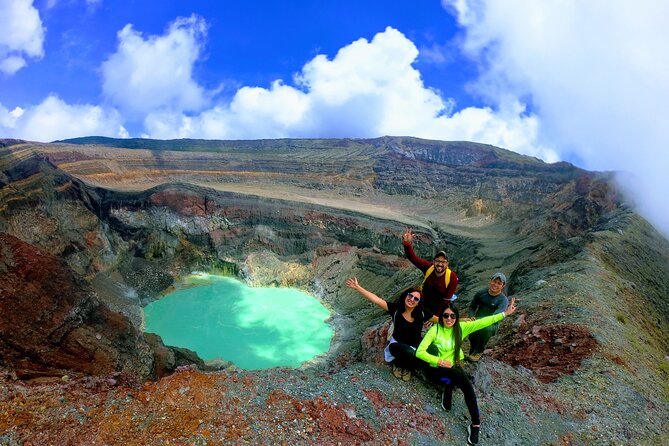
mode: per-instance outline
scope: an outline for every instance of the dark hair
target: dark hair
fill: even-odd
[[[442,306],[439,312],[439,318],[438,322],[437,331],[438,331],[440,327],[444,329],[444,319],[443,315],[446,309],[451,309],[456,316],[454,324],[452,330],[452,337],[454,341],[454,365],[459,364],[460,362],[460,355],[462,339],[462,330],[459,321],[459,310],[455,307],[451,301],[446,301]]]
[[[413,316],[413,312],[417,310],[422,311],[423,303],[423,295],[421,289],[416,287],[411,287],[401,292],[401,293],[395,302],[397,306],[400,313],[403,313],[406,309],[406,303],[405,305],[407,295],[413,292],[418,292],[421,297],[420,301],[418,303],[414,308],[411,313]]]

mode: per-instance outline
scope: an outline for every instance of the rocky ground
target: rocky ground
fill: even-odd
[[[157,382],[138,383],[125,381],[122,375],[98,376],[60,376],[19,381],[6,370],[2,375],[0,401],[0,445],[220,445],[224,444],[255,445],[422,445],[465,444],[468,419],[462,395],[456,392],[452,412],[446,412],[440,407],[439,388],[418,377],[406,384],[394,378],[388,367],[365,363],[355,363],[336,371],[274,369],[256,372],[240,371],[201,372],[191,368],[184,368]],[[542,419],[520,424],[509,417],[519,408],[494,405],[485,391],[479,391],[479,402],[484,422],[481,437],[481,444],[571,444],[569,432],[546,431]],[[501,378],[494,360],[485,357],[481,365],[469,367],[476,379],[489,380],[488,392],[492,391],[492,383]],[[569,419],[569,410],[557,401],[546,398],[542,405],[556,409],[555,417]]]
[[[0,371],[0,445],[230,445],[422,445],[465,444],[468,415],[461,393],[455,390],[453,409],[448,413],[440,407],[439,388],[418,372],[408,384],[393,377],[388,366],[379,363],[378,354],[387,325],[369,327],[362,339],[363,360],[345,355],[334,358],[323,358],[301,369],[237,370],[201,371],[192,366],[178,368],[176,372],[157,381],[141,382],[131,375],[120,373],[96,376],[56,371],[22,380],[11,370]],[[516,317],[503,323],[498,342],[477,364],[464,363],[475,386],[483,421],[481,445],[606,445],[661,444],[667,431],[660,423],[651,430],[640,430],[613,406],[611,391],[624,401],[631,397],[646,406],[640,409],[662,421],[667,403],[655,402],[646,395],[624,395],[617,392],[630,392],[618,382],[623,374],[609,367],[609,355],[581,328],[564,324],[558,329],[527,325],[527,314],[522,312]],[[639,408],[630,403],[627,408],[629,416],[639,416]]]

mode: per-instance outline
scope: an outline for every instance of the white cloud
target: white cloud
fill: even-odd
[[[669,76],[669,53],[666,49],[669,32],[666,22],[669,12],[669,3],[652,1],[568,0],[547,0],[540,2],[513,0],[502,2],[482,0],[456,0],[443,3],[457,12],[458,19],[466,31],[465,50],[483,64],[482,74],[475,87],[493,103],[509,97],[530,97],[540,124],[539,138],[558,150],[562,159],[580,158],[587,168],[630,171],[637,180],[626,182],[628,192],[643,214],[669,236],[669,207],[661,192],[669,190],[666,169],[669,164],[669,152],[666,145],[669,140]]]
[[[127,136],[127,131],[123,128],[121,117],[115,109],[105,109],[99,106],[87,105],[71,105],[67,104],[55,95],[50,95],[38,105],[26,109],[16,108],[10,112],[0,104],[0,133],[5,137],[26,139],[45,142],[61,139],[90,135],[101,135],[115,137],[122,137]]]
[[[420,59],[428,63],[437,64],[442,64],[448,61],[450,58],[448,55],[448,47],[440,45],[433,43],[429,46],[425,46],[420,49]]]
[[[38,11],[32,6],[32,0],[1,0],[0,5],[0,71],[9,75],[14,74],[26,65],[26,58],[39,59],[44,55],[43,46],[45,29],[42,24]]]
[[[420,73],[412,66],[419,54],[416,46],[399,31],[389,27],[371,40],[360,39],[340,49],[333,59],[320,54],[307,63],[295,77],[293,87],[277,79],[269,88],[251,87],[240,88],[229,104],[221,104],[197,114],[176,113],[172,110],[161,110],[149,114],[145,120],[145,128],[151,137],[166,138],[202,137],[224,139],[299,137],[374,137],[384,135],[408,135],[434,139],[482,141],[514,149],[552,161],[557,159],[552,151],[536,141],[539,124],[535,117],[526,113],[524,107],[516,101],[501,104],[497,110],[472,108],[453,113],[454,103],[423,84]]]
[[[0,60],[0,71],[10,75],[15,73],[27,65],[27,64],[24,58],[20,56],[8,56]]]
[[[102,64],[103,82],[103,91],[106,98],[127,115],[135,118],[157,110],[170,110],[174,112],[197,111],[207,104],[207,93],[193,78],[193,65],[200,56],[207,30],[207,25],[203,19],[194,15],[188,18],[179,18],[170,25],[165,35],[144,37],[130,25],[125,26],[118,34],[119,43],[117,51]]]
[[[0,105],[0,129],[5,129],[14,127],[16,120],[15,115],[21,114],[23,110],[18,107],[11,111],[10,111],[1,104]]]

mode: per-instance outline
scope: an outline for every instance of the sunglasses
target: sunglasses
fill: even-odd
[[[418,296],[412,294],[408,294],[407,297],[416,302],[419,302],[421,298]]]
[[[444,319],[456,319],[456,314],[454,313],[443,313],[443,315],[442,315]]]

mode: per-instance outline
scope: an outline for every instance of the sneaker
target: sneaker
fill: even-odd
[[[474,426],[470,424],[468,427],[468,436],[467,441],[469,445],[477,445],[479,441],[479,436],[480,426]]]
[[[402,379],[403,371],[402,369],[394,365],[392,365],[392,372],[395,378],[400,379]]]
[[[469,354],[467,357],[468,360],[472,362],[477,362],[481,359],[482,355],[482,353],[472,353],[474,354]]]
[[[411,371],[407,369],[403,369],[402,371],[402,375],[401,376],[403,381],[407,382],[411,380]]]
[[[447,385],[443,387],[442,393],[441,404],[443,409],[446,411],[450,411],[452,406],[452,397],[453,387],[451,386]]]

